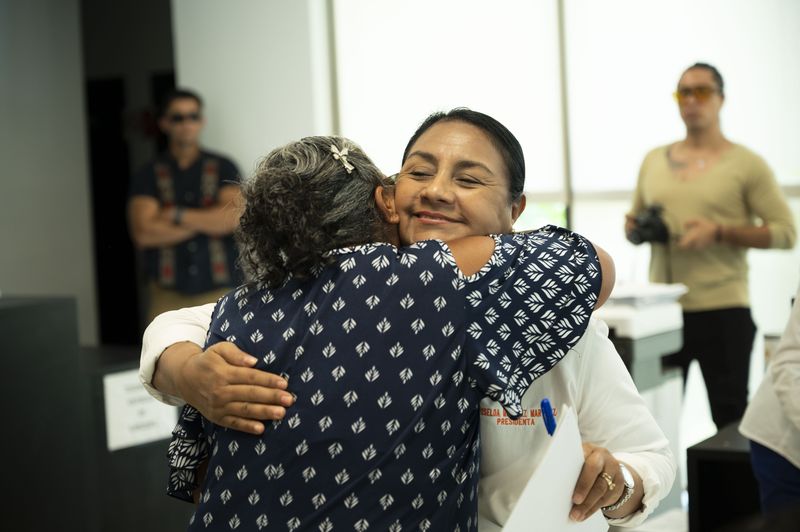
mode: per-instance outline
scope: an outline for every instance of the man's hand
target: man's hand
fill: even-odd
[[[635,217],[630,214],[625,214],[625,223],[624,228],[625,234],[627,239],[630,239],[630,234],[636,227]]]
[[[684,223],[684,233],[677,244],[679,248],[687,250],[701,250],[706,248],[715,243],[718,239],[719,231],[722,229],[720,225],[705,218],[697,217],[689,220]]]
[[[147,196],[133,196],[129,202],[129,227],[133,241],[138,248],[150,248],[172,246],[185,241],[195,236],[196,232],[191,228],[175,226],[173,222],[174,212],[170,213],[163,209],[157,199]]]
[[[285,414],[285,408],[293,404],[295,398],[286,390],[288,382],[276,375],[252,368],[258,360],[228,342],[220,342],[185,360],[175,381],[180,397],[200,411],[205,417],[218,425],[257,435],[264,431],[262,420],[282,419]]]

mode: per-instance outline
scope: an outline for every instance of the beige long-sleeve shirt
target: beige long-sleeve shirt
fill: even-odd
[[[726,226],[749,226],[760,222],[769,227],[772,248],[792,248],[795,242],[796,230],[789,207],[770,169],[762,158],[742,145],[734,144],[722,154],[720,159],[704,173],[690,180],[679,180],[669,165],[668,154],[669,145],[657,148],[648,153],[641,167],[631,214],[635,215],[648,206],[658,204],[663,206],[663,218],[672,236],[667,244],[652,244],[650,277],[653,282],[684,283],[689,289],[680,301],[685,311],[696,311],[749,306],[747,248],[722,243],[714,244],[703,250],[683,250],[675,246],[683,231],[684,223],[692,218],[702,217]]]

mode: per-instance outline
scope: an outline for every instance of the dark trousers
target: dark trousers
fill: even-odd
[[[758,482],[762,509],[764,513],[770,513],[782,510],[789,507],[800,505],[800,470],[782,456],[768,448],[751,441],[751,461],[754,473]]]
[[[749,308],[730,308],[726,309],[683,313],[683,347],[680,352],[662,357],[662,363],[667,366],[676,366],[682,369],[685,384],[689,366],[692,360],[696,359],[699,363],[707,390],[713,420],[718,430],[742,417],[747,404],[748,385],[750,358],[756,329]]]

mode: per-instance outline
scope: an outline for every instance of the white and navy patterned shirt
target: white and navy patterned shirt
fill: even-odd
[[[197,464],[210,453],[209,467],[189,530],[459,530],[476,530],[479,445],[479,401],[486,395],[500,402],[513,418],[521,413],[520,399],[534,379],[551,369],[584,334],[601,285],[598,257],[584,238],[559,228],[546,227],[536,232],[497,236],[490,262],[472,277],[461,274],[447,245],[440,241],[425,241],[400,249],[383,243],[336,250],[336,263],[323,269],[314,280],[292,280],[277,290],[242,287],[221,299],[215,308],[206,346],[226,340],[259,358],[258,368],[284,376],[297,399],[282,421],[269,422],[260,437],[212,425],[187,405],[170,444],[170,494],[189,500]]]

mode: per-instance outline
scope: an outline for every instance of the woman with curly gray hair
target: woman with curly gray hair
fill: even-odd
[[[376,191],[393,185],[355,143],[344,137],[307,137],[274,150],[258,164],[254,177],[243,184],[244,209],[236,235],[240,248],[240,262],[248,277],[256,283],[274,287],[291,277],[305,280],[324,265],[334,262],[334,256],[327,253],[331,249],[379,241],[398,244],[397,224],[388,224],[374,198]]]
[[[582,336],[603,287],[606,294],[614,281],[601,282],[600,262],[592,245],[580,236],[552,226],[532,233],[424,241],[398,249],[398,217],[393,187],[356,144],[338,137],[308,137],[270,152],[245,187],[245,207],[238,236],[243,247],[242,259],[253,280],[219,300],[214,310],[205,348],[226,341],[259,358],[256,368],[284,377],[297,399],[286,419],[269,423],[259,436],[230,430],[205,420],[193,407],[185,406],[170,446],[170,494],[189,500],[201,482],[195,475],[201,463],[208,463],[189,530],[260,530],[272,524],[290,530],[376,529],[385,530],[476,530],[477,505],[479,401],[486,396],[499,402],[513,419],[522,414],[521,397],[534,380],[552,368]]]

